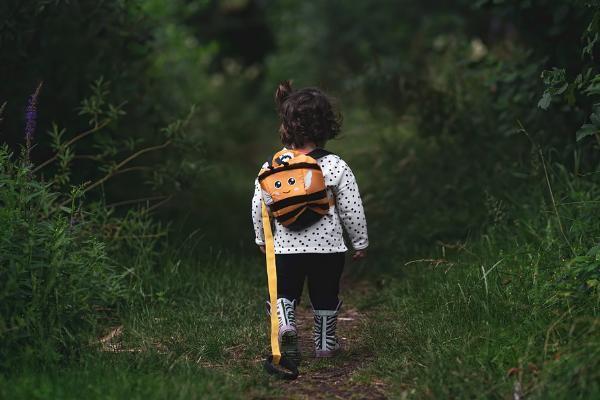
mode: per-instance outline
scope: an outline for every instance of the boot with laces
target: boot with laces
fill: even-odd
[[[285,298],[279,298],[277,301],[277,313],[279,325],[279,333],[278,333],[280,348],[282,355],[292,360],[297,365],[301,362],[301,355],[298,343],[298,338],[295,315],[296,301]],[[270,302],[267,302],[267,307],[268,313],[270,316]]]

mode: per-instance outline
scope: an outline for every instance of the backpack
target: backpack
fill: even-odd
[[[324,215],[328,213],[330,207],[333,203],[328,194],[322,171],[316,159],[333,154],[323,149],[316,149],[307,154],[304,154],[294,150],[283,149],[275,154],[271,160],[267,161],[262,167],[258,176],[258,180],[261,187],[263,200],[269,211],[284,227],[294,230],[303,229],[315,223]]]

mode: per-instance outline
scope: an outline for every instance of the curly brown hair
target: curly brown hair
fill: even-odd
[[[281,121],[279,130],[282,143],[286,146],[297,148],[304,146],[308,142],[312,142],[320,147],[324,146],[325,142],[336,137],[340,133],[342,121],[341,113],[332,106],[332,99],[319,89],[314,87],[308,87],[293,91],[290,81],[282,81],[275,92],[275,101]]]

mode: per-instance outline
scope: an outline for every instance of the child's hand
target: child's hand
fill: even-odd
[[[265,246],[266,245],[258,245],[260,251],[264,254],[266,253]]]
[[[365,258],[367,255],[367,251],[365,250],[356,250],[352,257],[352,258],[354,261],[358,261]]]

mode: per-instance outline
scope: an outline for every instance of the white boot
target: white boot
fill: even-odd
[[[316,357],[332,357],[341,347],[336,336],[337,317],[342,303],[341,300],[335,310],[313,310],[314,314],[314,337]]]
[[[277,313],[279,325],[279,329],[278,336],[282,355],[286,356],[297,364],[300,362],[301,356],[298,344],[298,340],[295,315],[296,302],[285,298],[277,298]],[[267,302],[268,312],[270,316],[270,303]]]

